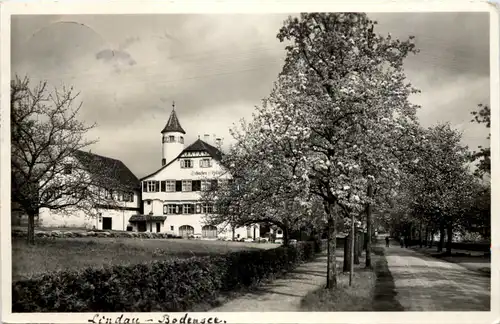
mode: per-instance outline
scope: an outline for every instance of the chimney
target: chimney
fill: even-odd
[[[205,142],[209,142],[210,135],[208,134],[204,134],[204,140]]]

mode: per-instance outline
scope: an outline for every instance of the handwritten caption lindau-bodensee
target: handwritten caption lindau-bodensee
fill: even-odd
[[[216,317],[207,317],[195,318],[188,315],[186,312],[185,315],[179,317],[171,316],[167,314],[164,315],[158,319],[149,318],[142,320],[137,317],[127,317],[123,315],[123,314],[115,318],[113,317],[107,317],[102,315],[96,314],[90,319],[88,321],[89,323],[98,324],[130,324],[149,323],[172,324],[223,324],[228,323],[224,320],[220,319]]]

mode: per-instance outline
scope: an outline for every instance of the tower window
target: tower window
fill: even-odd
[[[172,136],[167,137],[169,138],[168,142],[172,143],[175,142],[175,138],[176,137]]]
[[[184,138],[181,136],[180,135],[179,142],[182,144],[184,144]]]
[[[162,160],[162,165],[163,167],[166,163],[166,159],[164,157]]]

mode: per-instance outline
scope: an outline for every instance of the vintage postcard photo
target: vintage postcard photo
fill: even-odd
[[[498,238],[495,234],[494,201],[495,158],[498,164],[498,15],[496,7],[488,3],[399,5],[389,4],[293,4],[247,5],[206,3],[180,5],[146,1],[124,4],[2,4],[2,165],[2,307],[6,323],[174,323],[181,324],[258,323],[418,323],[491,323],[499,319]]]

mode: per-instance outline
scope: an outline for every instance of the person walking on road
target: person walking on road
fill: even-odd
[[[389,243],[390,241],[389,236],[386,236],[385,240],[386,242],[386,247],[389,247]]]
[[[400,239],[400,243],[402,249],[404,246],[404,236],[401,236]]]

